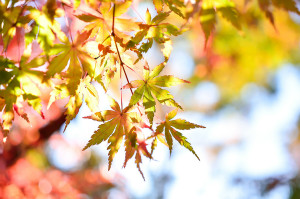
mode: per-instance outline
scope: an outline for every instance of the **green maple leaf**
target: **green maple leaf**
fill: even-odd
[[[108,140],[109,146],[108,145],[109,155],[109,170],[113,159],[115,155],[118,151],[121,145],[124,136],[124,134],[127,140],[128,134],[134,130],[134,123],[140,122],[140,119],[136,112],[130,112],[133,107],[129,106],[122,110],[117,102],[113,98],[109,98],[110,100],[110,105],[113,110],[108,110],[97,112],[94,114],[84,118],[92,119],[97,121],[104,122],[103,124],[99,125],[98,130],[95,131],[88,143],[83,150],[89,148],[90,146],[102,143],[104,141]]]
[[[188,83],[188,81],[180,79],[176,77],[169,75],[162,76],[158,76],[164,68],[164,64],[157,65],[150,73],[150,69],[148,67],[144,67],[144,80],[135,80],[128,84],[123,87],[126,88],[136,88],[130,100],[129,105],[135,105],[141,100],[143,101],[143,105],[145,109],[145,112],[151,124],[153,123],[153,119],[154,115],[156,102],[155,103],[155,98],[161,103],[169,106],[176,107],[182,109],[182,107],[177,103],[175,101],[172,96],[168,90],[162,89],[162,87],[169,87],[177,85],[183,83]]]
[[[172,48],[172,42],[170,38],[172,35],[177,36],[182,33],[179,28],[172,24],[166,23],[160,23],[163,21],[170,15],[170,12],[161,12],[157,15],[151,20],[151,16],[149,12],[146,12],[146,24],[140,24],[140,29],[126,44],[124,48],[129,49],[137,54],[138,58],[135,62],[136,63],[143,58],[142,53],[146,53],[152,46],[154,40],[155,41],[160,44],[164,44],[163,53],[165,58],[165,62],[167,62],[169,58]]]
[[[192,123],[187,121],[183,119],[176,119],[172,120],[176,115],[178,109],[175,109],[166,115],[166,120],[159,125],[157,126],[156,131],[158,133],[163,133],[164,131],[165,138],[168,145],[170,151],[170,155],[171,155],[173,143],[173,138],[183,146],[193,153],[197,158],[199,161],[200,159],[192,147],[190,143],[185,139],[188,139],[181,134],[178,130],[187,130],[195,128],[205,128],[204,126]]]

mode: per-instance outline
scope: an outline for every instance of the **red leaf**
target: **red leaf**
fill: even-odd
[[[15,61],[20,61],[22,56],[25,49],[25,39],[24,34],[25,36],[25,30],[22,28],[16,28],[16,33],[15,35],[9,43],[7,47],[6,56]]]

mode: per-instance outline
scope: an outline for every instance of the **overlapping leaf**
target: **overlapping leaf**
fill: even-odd
[[[129,133],[125,134],[125,144],[124,142],[125,148],[125,160],[123,166],[125,168],[128,161],[129,160],[135,155],[135,161],[136,165],[144,180],[145,180],[143,173],[140,167],[140,165],[142,162],[142,155],[146,156],[147,158],[152,159],[152,155],[148,150],[146,147],[147,144],[146,144],[145,140],[139,140],[137,137],[139,136],[136,134],[142,134],[142,133],[139,128],[133,127],[131,131]]]
[[[34,70],[34,68],[41,66],[45,63],[45,59],[41,57],[37,57],[31,60],[31,61],[24,55],[21,60],[18,67],[10,60],[6,58],[0,57],[0,75],[1,77],[0,84],[2,88],[0,90],[0,97],[3,102],[6,105],[1,107],[1,111],[4,107],[4,112],[2,116],[3,122],[3,129],[8,131],[11,127],[14,116],[14,112],[29,122],[27,115],[23,110],[22,106],[22,102],[25,101],[35,110],[43,117],[42,109],[42,105],[40,97],[41,93],[39,85],[42,85],[42,80],[43,72]]]
[[[153,0],[154,4],[158,14],[152,18],[148,9],[143,23],[131,18],[121,18],[130,8],[132,1],[106,1],[88,0],[82,1],[76,0],[72,3],[67,0],[60,1],[50,0],[49,1],[39,2],[23,1],[25,2],[10,1],[0,2],[0,50],[5,53],[5,58],[1,57],[0,77],[0,110],[3,111],[1,123],[1,129],[8,131],[16,114],[28,121],[28,117],[23,106],[25,101],[43,116],[40,86],[44,84],[53,88],[49,102],[48,107],[58,99],[69,98],[66,107],[66,122],[65,129],[73,118],[75,118],[84,100],[94,114],[86,118],[88,118],[103,122],[95,132],[84,149],[104,141],[108,141],[109,168],[123,141],[125,145],[125,156],[124,167],[131,158],[135,157],[136,166],[144,178],[140,167],[143,155],[151,159],[158,140],[172,148],[172,136],[195,154],[188,142],[180,133],[172,129],[186,129],[200,127],[194,124],[179,120],[168,120],[157,128],[157,132],[153,132],[152,125],[157,102],[170,106],[182,109],[180,105],[176,103],[169,91],[163,88],[188,82],[170,75],[158,76],[166,65],[172,49],[171,37],[181,34],[184,28],[166,22],[172,12],[183,18],[185,17],[185,4],[183,0]],[[136,62],[143,59],[143,55],[151,48],[154,42],[161,44],[164,61],[151,71],[146,63],[144,70],[144,80],[134,80],[123,88],[136,88],[131,98],[128,107],[124,108],[114,100],[110,98],[112,110],[99,111],[98,107],[99,99],[96,89],[92,84],[93,79],[102,84],[106,91],[111,80],[120,67],[127,78],[126,69],[135,70],[131,58],[126,52],[134,52],[138,58]],[[82,31],[73,38],[71,26],[77,23],[69,14],[71,9],[78,18],[86,23]],[[15,46],[13,38],[16,42],[22,39],[22,45],[18,44],[19,54],[19,59],[12,59],[6,49],[8,45]],[[41,54],[41,56],[21,56],[26,46],[30,46],[33,41],[38,43],[40,47],[31,54]],[[147,148],[146,140],[142,128],[149,128],[153,133],[153,140],[150,154]],[[140,101],[151,124],[144,125],[140,117],[146,117],[142,110],[132,111]],[[84,46],[90,41],[96,42],[97,52],[94,57]],[[233,11],[224,9],[224,13],[229,21],[233,21]],[[67,21],[73,21],[65,25],[60,23],[57,18],[64,16]],[[90,6],[95,12],[85,12],[85,6]],[[42,65],[41,70],[34,69]],[[165,135],[167,142],[163,139]]]
[[[188,81],[177,78],[173,76],[168,75],[162,76],[158,76],[164,68],[164,64],[157,65],[150,73],[150,69],[148,67],[144,67],[144,80],[135,80],[128,84],[123,87],[126,88],[136,88],[130,100],[130,105],[135,105],[141,100],[143,101],[143,105],[145,109],[145,112],[151,124],[152,124],[155,111],[155,104],[156,106],[155,98],[161,103],[170,106],[176,107],[182,109],[180,105],[176,103],[169,91],[161,88],[162,87],[169,87],[177,85],[183,83],[187,83]]]
[[[227,0],[218,0],[214,1],[204,0],[200,11],[200,23],[202,27],[203,31],[205,35],[205,44],[215,27],[217,20],[217,13],[220,13],[222,17],[228,21],[235,27],[240,30],[240,23],[238,18],[239,14],[235,6],[234,2]]]
[[[53,58],[48,67],[47,73],[46,73],[48,77],[52,77],[56,74],[60,74],[67,66],[66,74],[63,78],[67,78],[67,84],[69,91],[69,95],[74,95],[80,82],[83,72],[88,73],[92,77],[94,77],[94,73],[95,65],[94,58],[90,57],[83,47],[83,43],[89,36],[91,32],[84,32],[80,34],[76,37],[74,42],[70,42],[66,37],[62,44],[58,44],[52,49],[52,53],[53,52],[57,51],[61,53]]]
[[[170,14],[170,12],[161,12],[153,18],[151,20],[151,16],[149,10],[146,14],[145,18],[146,20],[146,24],[140,24],[140,30],[128,41],[126,45],[126,49],[129,49],[133,51],[138,55],[138,60],[137,58],[136,62],[140,60],[143,56],[142,53],[146,53],[152,46],[153,45],[153,41],[155,41],[160,44],[162,44],[166,46],[170,41],[170,37],[172,36],[176,36],[182,33],[178,28],[178,27],[172,24],[168,23],[162,23]],[[164,54],[166,61],[167,61],[169,57]]]
[[[86,25],[83,30],[86,31],[92,31],[89,38],[95,38],[96,41],[105,45],[111,43],[107,39],[110,35],[112,28],[113,11],[112,4],[107,2],[102,2],[98,12],[100,12],[102,15],[85,14],[76,15],[79,19],[85,22],[90,23]],[[139,30],[139,26],[140,22],[137,22],[132,19],[124,18],[119,18],[122,14],[126,13],[128,9],[131,4],[131,1],[126,1],[122,3],[115,4],[115,17],[114,30],[116,35],[125,40],[127,40],[131,37],[123,32],[128,32],[135,31]]]
[[[283,1],[279,0],[258,0],[259,4],[260,7],[262,11],[264,11],[266,16],[275,28],[275,21],[274,16],[272,10],[273,6],[278,7],[276,8],[281,8],[287,11],[296,12],[294,13],[300,14],[299,8],[298,10],[295,0],[287,0]]]
[[[61,31],[60,24],[58,21],[54,20],[54,17],[59,17],[63,15],[64,14],[62,10],[55,7],[56,6],[52,7],[48,4],[44,6],[42,11],[39,10],[34,8],[30,8],[28,9],[30,12],[29,16],[36,21],[35,22],[35,23],[32,27],[31,31],[27,34],[26,35],[26,42],[27,44],[31,42],[36,39],[44,51],[45,54],[48,54],[51,49],[53,48],[55,39],[57,38],[65,42],[66,38],[65,34]],[[49,5],[48,7],[46,6]]]
[[[5,50],[12,39],[12,38],[16,36],[16,32],[21,30],[20,28],[24,29],[24,28],[32,19],[32,17],[28,15],[24,15],[26,8],[27,10],[27,5],[18,6],[11,8],[13,7],[6,7],[1,1],[0,6],[0,23],[3,24],[0,28],[0,38],[2,38],[3,44]]]
[[[51,96],[48,104],[48,108],[50,107],[53,102],[59,99],[62,99],[70,96],[70,98],[68,102],[65,107],[66,107],[66,113],[65,111],[66,119],[66,124],[64,130],[65,131],[67,127],[71,120],[75,118],[82,104],[83,98],[90,110],[93,112],[99,111],[98,109],[99,99],[98,94],[96,89],[91,83],[91,78],[88,76],[84,77],[86,78],[81,79],[79,84],[75,92],[71,94],[67,84],[63,83],[64,84],[57,85],[51,93]]]

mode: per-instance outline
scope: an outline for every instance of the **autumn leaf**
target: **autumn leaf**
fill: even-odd
[[[182,12],[180,8],[184,7],[184,2],[181,0],[164,0],[165,3],[171,11],[175,13],[179,16],[183,18],[184,18],[184,14]]]
[[[91,77],[89,76],[84,77],[86,78],[81,79],[75,92],[76,93],[70,93],[70,91],[68,85],[64,83],[56,86],[53,90],[50,95],[51,95],[50,99],[48,103],[48,109],[54,101],[65,98],[70,96],[70,98],[68,102],[65,107],[66,109],[65,116],[66,114],[66,119],[64,131],[65,131],[67,127],[71,120],[75,118],[82,104],[83,100],[83,98],[89,108],[92,112],[96,112],[100,110],[98,109],[99,99],[98,94],[96,89],[91,83]]]
[[[176,116],[178,109],[175,109],[167,114],[165,120],[166,118],[166,120],[157,126],[156,131],[158,133],[163,133],[164,131],[165,138],[168,145],[169,146],[170,154],[171,156],[173,143],[173,138],[183,146],[193,153],[197,158],[199,161],[200,159],[194,150],[191,145],[182,134],[177,130],[187,130],[195,128],[205,128],[204,126],[195,124],[187,121],[183,119],[172,119]]]
[[[4,6],[0,6],[0,13],[1,11],[0,17],[0,21],[4,25],[0,28],[1,32],[0,37],[2,37],[2,38],[4,49],[6,49],[10,42],[11,42],[12,38],[16,36],[17,31],[21,32],[19,31],[24,30],[25,25],[32,20],[32,17],[28,15],[24,15],[24,13],[27,7],[27,5],[23,5],[21,6],[11,7],[7,8]]]
[[[29,8],[30,14],[29,13],[30,18],[31,18],[35,20],[36,25],[32,27],[31,31],[25,36],[27,44],[31,42],[36,39],[44,51],[45,54],[48,54],[49,52],[53,47],[55,43],[54,42],[57,38],[62,41],[66,41],[66,37],[64,33],[61,29],[60,24],[58,21],[54,20],[54,16],[58,17],[63,15],[63,12],[60,8],[59,11],[54,7],[52,7],[51,8],[46,6],[51,4],[48,4],[43,7],[43,11],[41,11],[35,8]],[[51,9],[55,9],[53,10],[51,12]],[[53,14],[46,13],[49,12]]]
[[[123,166],[125,168],[128,161],[129,160],[136,154],[135,157],[135,161],[137,168],[145,181],[144,175],[140,167],[140,165],[142,162],[142,155],[146,156],[147,158],[152,159],[152,153],[149,153],[148,149],[146,147],[146,140],[140,140],[136,137],[138,133],[142,134],[141,130],[136,127],[133,127],[130,132],[125,135],[126,140],[125,141],[124,146],[125,144],[125,160]]]
[[[235,28],[240,29],[242,29],[241,28],[239,20],[239,14],[235,6],[234,2],[227,0],[213,1],[205,0],[202,5],[200,12],[200,23],[202,27],[203,31],[205,35],[205,47],[210,36],[214,30],[217,22],[217,14],[220,13],[222,17],[231,23]]]
[[[208,8],[206,9],[202,9],[200,15],[200,23],[202,27],[205,37],[205,47],[207,43],[207,42],[215,27],[216,21],[216,13],[214,9],[212,8]]]
[[[83,47],[82,43],[88,38],[92,31],[88,32],[85,32],[78,34],[74,41],[69,41],[66,37],[62,44],[58,44],[54,47],[53,51],[59,50],[61,54],[59,54],[53,58],[48,67],[47,74],[46,72],[47,77],[52,77],[56,74],[61,73],[67,66],[66,74],[63,78],[67,78],[67,84],[70,95],[74,95],[78,87],[81,78],[84,72],[88,73],[92,77],[94,77],[95,69],[95,62],[93,58],[89,56]]]
[[[293,0],[287,0],[283,1],[279,0],[272,0],[272,2],[276,7],[281,8],[287,11],[296,12],[294,13],[300,14],[299,9],[298,10],[297,5],[295,1]]]
[[[130,100],[129,105],[133,106],[141,100],[143,101],[143,105],[145,109],[145,112],[151,124],[152,124],[155,111],[155,107],[156,103],[154,97],[161,103],[170,106],[176,107],[182,109],[182,107],[174,101],[173,97],[170,92],[161,88],[162,87],[169,87],[177,85],[183,83],[188,83],[188,81],[177,78],[173,76],[168,75],[162,76],[158,76],[164,68],[164,64],[160,64],[151,71],[148,67],[144,67],[144,80],[135,80],[128,84],[123,87],[126,88],[136,88]]]
[[[121,110],[120,106],[114,99],[109,97],[110,101],[110,105],[113,110],[109,110],[97,112],[94,114],[84,118],[92,119],[97,121],[104,122],[103,124],[99,125],[98,130],[95,131],[88,143],[83,150],[88,148],[93,145],[99,144],[104,141],[108,140],[109,146],[108,145],[109,155],[109,170],[113,159],[115,155],[118,151],[121,145],[124,136],[125,134],[126,140],[130,138],[129,133],[133,133],[131,131],[134,127],[134,123],[139,122],[140,119],[136,112],[130,112],[133,107],[129,106]]]
[[[149,12],[148,12],[145,17],[147,20],[146,24],[140,24],[140,30],[133,36],[131,38],[126,44],[125,49],[133,51],[137,54],[138,58],[135,62],[136,63],[143,58],[142,53],[146,53],[152,46],[154,41],[160,44],[164,45],[163,52],[165,59],[166,63],[169,58],[172,47],[172,42],[170,38],[172,36],[176,36],[182,33],[179,28],[174,25],[167,23],[162,23],[170,14],[170,12],[161,12],[156,15],[151,21],[151,16]]]
[[[274,27],[275,27],[275,20],[273,14],[271,10],[271,5],[272,7],[271,1],[267,0],[258,0],[259,5],[261,10],[264,11],[266,16]]]
[[[96,41],[105,45],[110,43],[110,41],[106,40],[110,35],[112,29],[113,13],[112,4],[107,2],[102,2],[99,11],[102,15],[85,14],[79,14],[75,16],[85,22],[89,22],[83,29],[83,31],[91,31],[90,38],[95,38]],[[114,30],[116,35],[117,35],[125,40],[129,40],[130,36],[123,32],[130,32],[139,30],[139,26],[140,22],[136,22],[135,20],[127,18],[120,18],[121,15],[127,12],[128,9],[131,4],[131,1],[127,1],[119,4],[115,4],[115,17]]]
[[[154,3],[155,8],[158,13],[162,11],[163,9],[164,3],[163,5],[163,0],[153,0],[153,5]]]
[[[9,130],[12,124],[14,117],[14,112],[28,122],[29,120],[26,112],[24,112],[23,106],[21,102],[24,101],[43,117],[44,117],[42,112],[41,93],[42,78],[44,74],[43,72],[35,70],[34,69],[44,64],[46,60],[42,57],[38,56],[30,60],[30,48],[27,48],[23,54],[19,63],[19,67],[15,65],[13,61],[6,58],[0,56],[0,65],[1,63],[0,72],[1,77],[0,84],[1,88],[0,91],[0,97],[5,103],[3,118],[3,130]]]

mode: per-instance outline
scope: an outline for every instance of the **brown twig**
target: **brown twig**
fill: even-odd
[[[123,71],[128,84],[129,85],[130,85],[130,82],[124,66],[125,65],[123,61],[122,60],[119,50],[118,46],[117,45],[115,37],[116,37],[114,29],[115,21],[115,4],[113,4],[113,14],[112,31],[111,36],[113,37],[114,43],[117,51],[118,59],[119,57],[120,67],[121,67]],[[133,96],[133,91],[131,85],[130,87],[130,91]],[[139,108],[138,109],[139,112],[142,116],[142,114]],[[120,72],[121,74],[121,71]],[[122,90],[121,91],[122,93]]]

